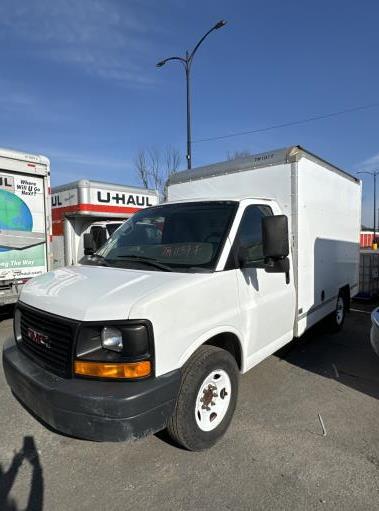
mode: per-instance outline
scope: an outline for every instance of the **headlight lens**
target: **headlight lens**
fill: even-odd
[[[107,324],[99,322],[81,324],[76,345],[76,356],[74,362],[74,373],[81,376],[109,378],[139,378],[149,376],[153,370],[153,357],[154,351],[153,332],[151,323],[146,320],[127,320],[123,322],[118,321]]]
[[[123,341],[122,332],[118,328],[110,327],[104,327],[101,332],[101,339],[103,348],[117,352],[121,352],[123,349]]]

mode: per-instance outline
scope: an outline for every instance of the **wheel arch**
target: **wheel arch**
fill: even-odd
[[[245,372],[245,352],[242,340],[242,337],[236,329],[229,327],[215,329],[203,335],[194,343],[191,346],[188,350],[186,350],[180,359],[180,367],[182,367],[193,354],[203,345],[210,345],[222,348],[229,352],[235,359],[240,372]]]

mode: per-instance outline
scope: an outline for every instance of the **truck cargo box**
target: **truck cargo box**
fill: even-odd
[[[50,162],[45,156],[29,154],[7,149],[0,149],[0,305],[16,302],[21,286],[29,279],[42,274],[50,269],[52,261],[51,245],[50,241],[51,229],[50,184]]]

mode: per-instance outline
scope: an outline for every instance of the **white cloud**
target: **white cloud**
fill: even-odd
[[[147,85],[153,81],[149,74],[153,75],[152,70],[145,71],[150,68],[153,48],[151,38],[156,31],[153,22],[149,21],[148,10],[143,13],[143,17],[138,15],[138,5],[133,2],[117,2],[113,0],[33,0],[20,0],[16,3],[12,0],[3,0],[0,4],[0,40],[15,36],[26,43],[25,50],[29,54],[78,67],[86,73],[135,85]],[[148,60],[150,65],[141,65]]]
[[[57,150],[49,150],[49,157],[52,159],[56,159],[67,163],[84,166],[98,167],[102,167],[104,169],[108,168],[119,169],[126,168],[130,165],[130,161],[121,159],[109,158],[99,158],[91,155],[87,153],[80,153]]]
[[[70,104],[68,100],[60,99],[48,100],[34,93],[24,92],[22,84],[8,81],[0,78],[0,107],[3,118],[18,120],[21,113],[24,124],[31,121],[38,121],[38,123],[59,123],[72,119],[72,115],[70,109]]]
[[[379,153],[376,154],[362,161],[358,167],[357,165],[357,169],[370,170],[375,170],[379,169]]]
[[[104,154],[99,157],[89,152],[81,152],[69,151],[55,147],[45,147],[44,154],[49,157],[51,164],[52,186],[80,179],[96,179],[101,181],[120,182],[136,185],[137,178],[133,168],[133,162],[127,159],[119,158]]]

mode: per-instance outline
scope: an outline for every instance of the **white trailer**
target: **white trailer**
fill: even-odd
[[[21,286],[31,278],[42,274],[50,269],[52,261],[51,243],[50,172],[50,162],[45,156],[29,154],[13,150],[0,148],[0,306],[16,302]]]
[[[144,208],[158,204],[159,200],[158,191],[133,187],[110,183],[82,179],[78,181],[59,186],[53,188],[51,200],[53,219],[53,240],[54,268],[70,265],[77,264],[84,255],[83,237],[84,233],[91,233],[98,249],[105,242],[119,225],[136,212]]]

